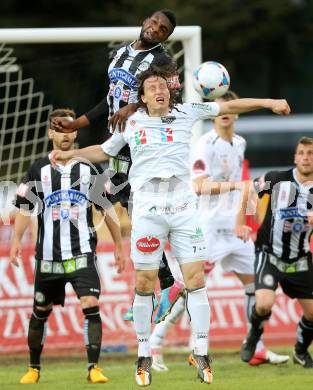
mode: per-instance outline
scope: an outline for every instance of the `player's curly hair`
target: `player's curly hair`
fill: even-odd
[[[142,101],[141,96],[144,95],[144,83],[148,78],[153,77],[158,77],[162,78],[166,81],[168,80],[167,79],[173,75],[173,71],[174,69],[171,64],[167,67],[165,67],[159,68],[155,66],[151,66],[150,68],[143,72],[138,76],[138,102],[141,107],[146,108],[146,104]],[[175,103],[175,90],[168,88],[170,93],[170,97],[169,106],[171,109]]]

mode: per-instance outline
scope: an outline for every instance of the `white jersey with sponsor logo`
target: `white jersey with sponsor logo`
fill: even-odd
[[[194,159],[192,173],[194,178],[202,176],[207,176],[215,182],[233,182],[240,181],[242,176],[242,165],[246,146],[246,142],[242,137],[235,134],[233,137],[232,142],[228,142],[221,138],[213,128],[212,130],[202,136],[198,141],[194,155]],[[236,219],[236,215],[241,199],[241,195],[239,191],[232,191],[217,195],[204,195],[200,196],[199,205],[203,226],[212,228],[216,230],[225,230],[225,234],[231,234],[235,226]]]
[[[186,103],[175,105],[171,110],[166,117],[152,117],[147,114],[145,110],[139,110],[128,119],[125,131],[122,133],[116,131],[109,140],[102,144],[102,148],[105,153],[111,156],[115,156],[122,147],[128,143],[131,151],[132,166],[129,173],[129,181],[134,192],[139,189],[152,178],[169,178],[174,176],[185,182],[189,182],[190,178],[190,163],[189,159],[190,149],[190,141],[192,133],[192,127],[195,122],[202,119],[207,119],[216,117],[219,113],[219,105],[216,103]]]

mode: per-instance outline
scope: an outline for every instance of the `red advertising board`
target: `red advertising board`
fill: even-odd
[[[7,353],[27,350],[27,333],[29,318],[32,312],[33,280],[34,261],[32,248],[26,247],[23,253],[23,261],[18,268],[10,266],[8,256],[8,247],[0,247],[0,353]],[[134,283],[133,267],[129,259],[126,272],[118,276],[114,267],[113,252],[113,244],[101,243],[98,247],[98,262],[102,286],[102,293],[100,299],[100,307],[103,324],[103,346],[123,346],[130,348],[137,344],[131,323],[123,321],[123,315],[131,303],[133,295]],[[244,292],[239,282],[233,275],[223,273],[222,269],[217,265],[208,277],[207,283],[211,309],[211,331],[210,338],[211,346],[218,346],[222,347],[239,346],[246,332],[246,322],[244,312]],[[66,302],[65,307],[55,306],[49,321],[45,349],[81,349],[83,345],[83,318],[78,301],[70,285],[68,285]],[[273,310],[273,314],[266,329],[266,339],[268,343],[281,343],[292,342],[295,337],[295,329],[300,316],[300,311],[297,304],[278,291],[276,304]],[[188,345],[189,335],[189,321],[186,313],[169,333],[167,345],[171,346]],[[125,247],[129,250],[129,243],[125,241]],[[176,273],[174,261],[172,265]]]

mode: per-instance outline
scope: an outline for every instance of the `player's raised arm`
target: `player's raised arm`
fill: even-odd
[[[110,156],[105,153],[100,145],[93,145],[88,147],[80,149],[74,149],[67,151],[53,150],[50,155],[50,161],[54,167],[58,161],[65,162],[75,158],[82,158],[87,160],[93,163],[100,163],[109,159]]]
[[[242,99],[237,99],[219,103],[220,109],[219,116],[230,114],[239,114],[243,113],[257,110],[262,109],[269,109],[274,113],[280,115],[290,115],[290,107],[285,99],[263,99],[245,98]]]

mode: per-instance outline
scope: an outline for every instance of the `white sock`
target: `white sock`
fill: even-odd
[[[157,324],[155,326],[150,338],[150,342],[151,348],[161,348],[163,345],[165,337],[167,333],[171,326],[177,322],[184,312],[185,308],[185,297],[180,297],[175,303],[171,310],[170,314],[164,320]]]
[[[187,301],[186,305],[188,313],[190,317],[192,332],[195,345],[194,348],[194,353],[197,355],[207,355],[208,351],[208,336],[210,325],[210,308],[207,293],[206,287],[192,291],[187,291]]]
[[[151,331],[151,324],[154,307],[153,306],[153,300],[154,294],[145,295],[141,295],[135,292],[135,296],[133,304],[133,312],[134,326],[137,337],[138,345],[138,356],[141,357],[142,356],[147,357],[151,356],[150,351],[149,339]]]

